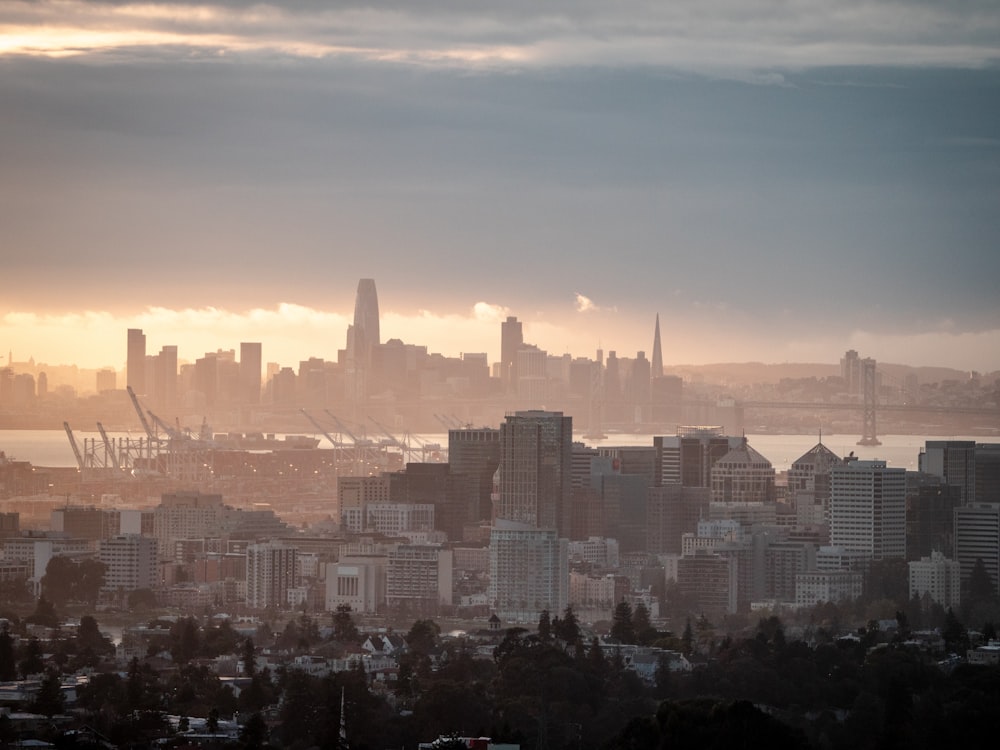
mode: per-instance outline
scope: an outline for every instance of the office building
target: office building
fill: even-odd
[[[961,603],[961,566],[959,562],[947,558],[939,552],[934,552],[930,555],[909,563],[909,596],[922,598],[926,595],[934,602],[946,609],[958,610]]]
[[[916,472],[907,472],[906,540],[907,560],[918,560],[938,552],[949,558],[954,555],[954,510],[962,504],[962,488],[957,485],[944,484],[937,476]]]
[[[160,409],[172,411],[178,407],[178,349],[176,345],[168,345],[162,347],[153,364],[154,381],[153,386],[154,400]]]
[[[723,556],[706,549],[698,549],[691,555],[681,557],[677,562],[677,585],[682,598],[691,605],[694,610],[703,613],[710,618],[717,618],[738,612],[739,581],[738,560],[735,556]]]
[[[516,317],[510,316],[501,324],[501,342],[500,375],[505,392],[512,392],[516,389],[517,377],[517,353],[524,344],[522,325]]]
[[[169,555],[176,540],[217,537],[221,534],[224,511],[222,494],[203,494],[198,491],[179,491],[162,495],[160,505],[153,509],[153,533],[160,546],[161,553]]]
[[[651,378],[654,380],[663,376],[663,362],[661,342],[659,314],[657,312],[655,321],[654,336],[651,360]]]
[[[103,591],[114,593],[126,593],[141,589],[152,589],[158,585],[157,544],[155,539],[133,534],[115,536],[100,542],[100,560],[105,566],[104,580],[102,586]]]
[[[555,529],[540,529],[527,524],[498,519],[491,530],[490,541],[490,581],[487,595],[488,603],[497,616],[507,621],[536,622],[541,611],[547,610],[551,613],[562,612],[568,603],[569,572],[568,567],[568,544],[566,539],[559,538]]]
[[[804,526],[823,525],[827,524],[830,495],[830,469],[844,462],[835,453],[824,445],[821,439],[816,445],[793,462],[788,472],[788,502],[795,508],[797,524]]]
[[[262,367],[262,344],[258,342],[241,342],[240,347],[239,378],[239,392],[241,405],[255,405],[260,403]]]
[[[682,427],[676,436],[654,436],[654,447],[656,451],[656,484],[679,483],[687,487],[711,487],[711,469],[718,460],[740,445],[743,437],[730,437],[723,435],[720,427]]]
[[[387,559],[386,584],[386,604],[390,611],[417,616],[434,616],[440,613],[440,608],[452,605],[453,551],[433,545],[403,544],[388,552]]]
[[[743,437],[741,443],[714,462],[710,470],[710,483],[713,503],[775,503],[775,471],[770,462],[748,444],[747,439]]]
[[[452,476],[469,478],[465,485],[467,494],[465,502],[470,518],[475,522],[490,520],[492,513],[491,495],[493,488],[493,478],[500,464],[500,430],[495,428],[476,428],[450,429],[448,435],[448,463]]]
[[[286,608],[288,604],[288,591],[296,587],[296,559],[297,551],[295,547],[275,542],[249,544],[246,549],[247,570],[246,575],[246,600],[248,608],[261,609],[269,607],[280,609]]]
[[[861,596],[863,588],[863,573],[851,570],[818,570],[797,574],[796,579],[796,595],[795,602],[798,607],[811,607],[821,603],[829,602],[836,603],[856,600]]]
[[[136,393],[140,395],[146,395],[146,337],[141,329],[128,329],[127,338],[126,383]]]
[[[918,456],[918,467],[921,472],[939,477],[945,484],[957,486],[961,488],[961,499],[963,504],[970,504],[976,501],[976,445],[975,441],[927,440],[924,449]]]
[[[954,558],[960,563],[962,587],[966,586],[977,560],[981,559],[998,593],[1000,593],[1000,503],[962,505],[954,509]]]
[[[374,279],[360,279],[356,295],[353,325],[353,356],[356,362],[366,369],[371,363],[372,350],[381,343],[380,334],[380,317],[377,293]]]
[[[875,560],[905,557],[906,471],[900,468],[888,468],[885,461],[864,461],[856,460],[832,467],[830,471],[831,483],[830,510],[830,541],[832,546],[841,547],[848,551],[861,553]]]
[[[523,523],[533,527],[555,529],[561,537],[568,537],[570,525],[571,470],[572,462],[572,418],[564,416],[561,412],[523,411],[508,416],[500,428],[499,494],[493,518]]]

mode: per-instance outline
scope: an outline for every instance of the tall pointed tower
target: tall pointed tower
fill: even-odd
[[[651,378],[657,378],[663,376],[663,364],[661,344],[659,315],[658,312],[656,316],[654,338],[651,362]]]
[[[355,306],[353,328],[353,353],[355,361],[362,367],[370,366],[372,349],[380,343],[379,311],[377,294],[374,279],[361,279],[358,285]]]

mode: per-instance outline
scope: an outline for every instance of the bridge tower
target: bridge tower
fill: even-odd
[[[863,425],[862,436],[857,444],[863,446],[877,446],[882,444],[877,437],[876,411],[877,403],[876,372],[876,360],[867,358],[861,361],[861,375],[863,391]]]

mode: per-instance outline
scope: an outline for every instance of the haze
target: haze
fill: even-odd
[[[834,361],[849,347],[875,359],[988,371],[1000,369],[1000,306],[996,292],[1000,191],[1000,16],[994,4],[875,3],[644,3],[464,4],[381,5],[300,3],[295,11],[269,5],[0,2],[0,220],[4,284],[0,312],[0,352],[15,359],[121,367],[125,328],[144,328],[151,349],[176,343],[186,359],[245,340],[263,341],[266,359],[291,363],[312,355],[333,359],[343,342],[358,277],[378,280],[383,334],[449,354],[499,350],[499,319],[512,313],[525,322],[525,337],[551,352],[590,355],[600,346],[627,354],[651,349],[653,316],[662,316],[665,363]]]

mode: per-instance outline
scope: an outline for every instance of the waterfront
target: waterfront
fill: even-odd
[[[927,440],[970,440],[989,443],[989,438],[970,436],[951,436],[881,435],[882,446],[857,446],[857,435],[838,434],[822,436],[825,445],[839,455],[845,456],[851,453],[862,459],[883,459],[891,466],[916,471],[919,454]],[[0,430],[0,448],[10,460],[28,461],[37,467],[72,467],[76,465],[74,455],[65,432],[60,430]],[[778,472],[787,470],[792,463],[817,443],[819,436],[804,434],[755,434],[747,433],[749,444],[768,459]],[[652,445],[653,436],[649,434],[618,433],[601,440],[591,440],[577,434],[575,439],[596,447]],[[443,433],[415,435],[414,445],[418,442],[447,446],[448,435]],[[76,443],[82,446],[84,439],[100,439],[98,432],[75,432]],[[325,439],[320,442],[320,449],[330,449],[329,443]],[[113,433],[110,437],[114,439],[127,433]],[[131,432],[130,437],[139,438],[137,434]]]

